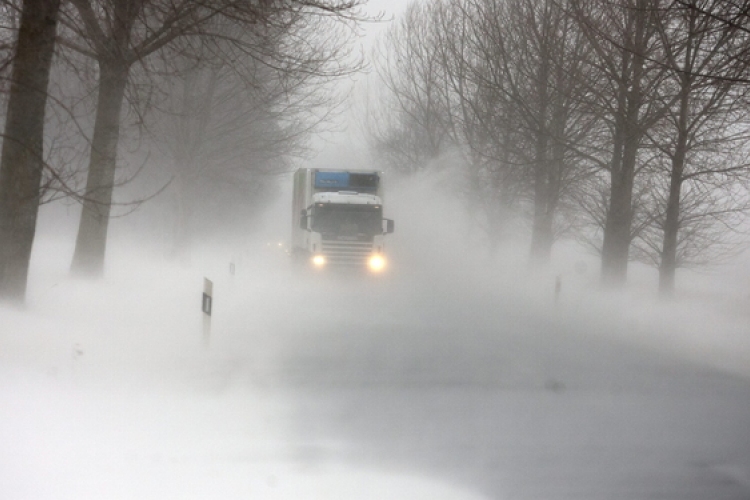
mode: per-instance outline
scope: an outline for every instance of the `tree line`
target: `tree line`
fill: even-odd
[[[484,229],[492,247],[497,246],[513,221],[521,220],[530,232],[530,253],[533,263],[548,262],[555,240],[573,236],[601,254],[601,281],[609,287],[625,284],[629,260],[638,259],[658,267],[660,293],[673,293],[677,268],[713,262],[739,250],[750,206],[749,118],[750,60],[750,2],[717,0],[438,0],[411,3],[403,17],[382,37],[376,51],[377,69],[385,88],[379,109],[369,114],[365,127],[376,159],[405,174],[429,167],[444,154],[458,155],[465,170],[464,198]]]
[[[109,221],[116,202],[113,192],[129,178],[123,175],[124,143],[130,135],[169,160],[159,167],[169,173],[169,187],[178,203],[174,252],[180,252],[189,246],[191,218],[196,202],[209,193],[224,192],[241,186],[251,192],[266,176],[283,170],[291,158],[303,151],[309,134],[337,102],[327,83],[358,69],[360,62],[349,43],[356,30],[361,0],[71,0],[5,0],[0,3],[0,48],[4,129],[0,159],[0,298],[23,302],[39,205],[53,198],[70,197],[81,203],[82,209],[71,268],[74,274],[96,277],[103,274]],[[167,187],[155,186],[152,195]],[[218,204],[231,197],[218,196]]]

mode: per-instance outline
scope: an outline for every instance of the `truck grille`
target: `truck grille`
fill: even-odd
[[[322,252],[331,264],[336,265],[349,265],[354,266],[365,265],[368,257],[372,252],[373,245],[372,242],[351,241],[327,240],[322,240]]]

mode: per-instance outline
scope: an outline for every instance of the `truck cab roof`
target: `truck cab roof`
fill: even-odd
[[[339,191],[335,192],[325,192],[315,193],[312,197],[312,203],[352,204],[365,205],[381,205],[382,201],[380,197],[372,194],[364,193],[360,193],[352,191]]]

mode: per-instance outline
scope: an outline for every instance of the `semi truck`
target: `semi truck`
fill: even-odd
[[[394,231],[394,220],[383,218],[383,195],[382,174],[378,171],[300,168],[295,172],[292,209],[292,234],[291,255],[296,263],[316,269],[341,268],[360,269],[375,273],[382,273],[387,265],[385,250],[385,235]]]

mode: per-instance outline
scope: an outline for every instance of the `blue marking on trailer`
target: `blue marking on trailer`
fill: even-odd
[[[331,189],[336,189],[347,188],[349,185],[349,172],[327,172],[319,171],[315,173],[315,188],[320,189],[330,188]]]

